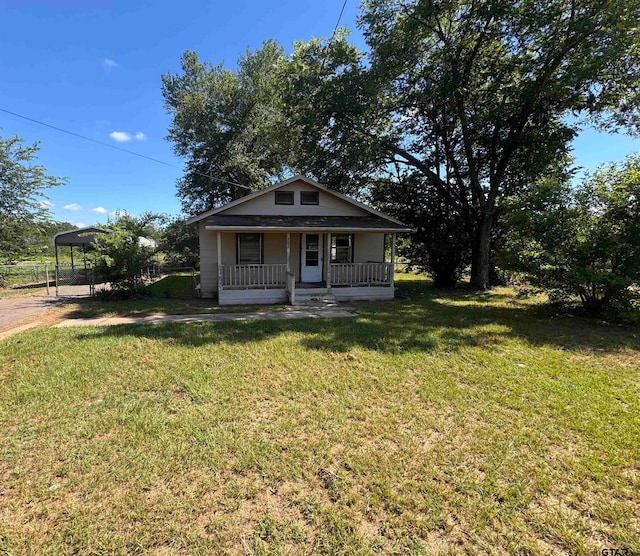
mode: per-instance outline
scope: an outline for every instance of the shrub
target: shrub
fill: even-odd
[[[145,237],[150,223],[159,217],[150,214],[146,214],[138,218],[123,213],[107,226],[110,233],[99,236],[96,240],[96,248],[94,255],[97,275],[111,284],[111,297],[129,298],[141,295],[145,292],[145,280],[143,274],[143,270],[154,263],[154,258],[156,250],[140,240]]]
[[[579,186],[572,188],[568,180],[543,182],[509,208],[507,222],[507,238],[500,262],[503,267],[519,272],[529,284],[547,293],[552,302],[565,303],[578,297],[584,309],[593,314],[602,314],[609,311],[619,312],[633,308],[638,298],[638,285],[640,281],[640,157],[630,157],[625,163],[601,168],[585,178]]]

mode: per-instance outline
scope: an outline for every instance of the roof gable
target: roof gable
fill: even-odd
[[[297,175],[288,179],[246,196],[219,207],[193,217],[187,220],[186,224],[192,224],[208,217],[242,205],[276,190],[298,181],[301,181],[310,186],[326,193],[366,213],[378,216],[397,224],[402,225],[401,222],[387,215],[353,199],[329,188],[308,177],[301,175]],[[239,211],[233,211],[235,214]]]

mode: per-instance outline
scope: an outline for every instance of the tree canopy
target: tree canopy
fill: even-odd
[[[166,108],[173,118],[167,139],[173,143],[175,154],[186,159],[185,175],[178,182],[178,193],[185,214],[196,214],[234,199],[268,185],[271,178],[282,172],[287,156],[267,139],[272,136],[279,116],[275,101],[277,86],[274,69],[283,59],[283,49],[273,41],[268,41],[257,52],[248,52],[239,59],[236,71],[202,62],[194,51],[186,51],[182,57],[182,73],[178,75],[166,74],[162,76],[162,90]]]
[[[22,139],[15,135],[7,139],[0,138],[0,262],[13,262],[30,253],[31,247],[40,242],[42,233],[48,221],[48,205],[43,202],[46,198],[44,193],[46,189],[64,184],[66,180],[48,175],[45,168],[35,163],[38,147],[37,143],[27,147]]]
[[[163,76],[163,93],[174,119],[169,135],[178,155],[187,157],[187,172],[178,186],[185,210],[192,214],[240,194],[228,185],[217,186],[193,170],[259,187],[286,170],[308,173],[332,187],[351,194],[369,195],[373,184],[386,184],[390,197],[411,182],[421,191],[430,191],[464,229],[471,255],[471,283],[477,288],[489,288],[494,242],[502,202],[538,182],[558,160],[564,160],[583,120],[611,130],[637,131],[640,82],[640,4],[634,0],[562,0],[506,2],[499,0],[368,0],[362,4],[359,23],[368,48],[360,52],[341,30],[330,40],[315,39],[297,43],[288,58],[274,41],[242,57],[235,72],[201,63],[194,53],[184,53],[182,76]],[[417,214],[429,215],[427,198],[424,206],[415,205]]]
[[[579,125],[568,117],[584,115],[605,126],[625,125],[632,130],[636,129],[638,84],[640,76],[638,42],[640,7],[636,1],[551,0],[547,2],[455,1],[420,0],[409,2],[370,0],[363,5],[360,22],[368,47],[366,55],[350,47],[343,36],[324,46],[315,41],[297,44],[291,60],[284,104],[290,126],[304,137],[293,138],[298,147],[296,163],[320,172],[318,162],[345,176],[356,178],[355,188],[362,188],[371,177],[388,174],[391,187],[399,181],[393,177],[398,166],[419,175],[442,195],[467,229],[472,242],[472,283],[479,288],[488,287],[492,235],[501,198],[514,194],[543,174],[553,161],[564,156]],[[363,179],[352,173],[354,168],[364,169]]]

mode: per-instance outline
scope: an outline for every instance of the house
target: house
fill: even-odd
[[[319,299],[349,300],[390,299],[394,296],[394,266],[396,233],[410,231],[402,223],[368,206],[328,188],[309,178],[299,175],[191,218],[186,224],[198,224],[199,231],[201,277],[200,288],[202,297],[218,297],[220,305],[297,302]],[[387,237],[391,244],[389,262],[385,258]]]

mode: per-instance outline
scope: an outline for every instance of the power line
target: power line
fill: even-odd
[[[321,66],[323,70],[326,60],[326,56],[331,46],[338,28],[346,6],[348,0],[344,0],[343,4],[336,23],[333,30],[331,37],[327,45]]]
[[[331,42],[332,42],[339,25],[346,6],[348,0],[344,0],[340,13],[333,31],[329,45],[330,47]]]
[[[11,111],[0,107],[0,111],[25,120],[41,125],[66,134],[122,152],[148,160],[169,167],[176,169],[183,170],[183,168],[149,156],[126,149],[76,133],[23,115]],[[221,178],[193,170],[193,173],[201,176],[231,185],[251,190],[251,188],[245,185],[237,183]]]

